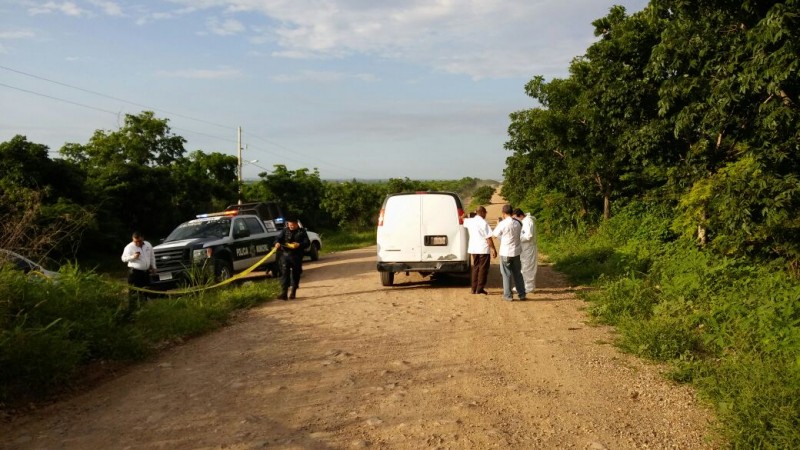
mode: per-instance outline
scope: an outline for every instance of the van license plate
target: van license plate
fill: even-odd
[[[159,278],[160,281],[171,280],[172,278],[172,273],[170,272],[165,272],[167,273],[162,273],[158,274]]]
[[[428,246],[446,246],[447,244],[447,236],[432,236],[428,235],[430,236],[425,236],[425,245]]]

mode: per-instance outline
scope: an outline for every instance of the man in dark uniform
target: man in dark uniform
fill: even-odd
[[[287,218],[286,226],[277,237],[274,248],[283,250],[280,256],[281,272],[281,282],[282,290],[278,298],[282,300],[292,299],[296,298],[296,292],[299,286],[300,277],[302,272],[302,262],[305,251],[311,244],[305,229],[300,227],[296,218]]]

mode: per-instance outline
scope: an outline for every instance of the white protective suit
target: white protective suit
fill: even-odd
[[[535,288],[535,279],[537,270],[538,246],[535,218],[528,213],[522,221],[522,228],[520,238],[522,248],[520,257],[521,261],[521,269],[525,284],[525,289],[527,293],[533,293]]]

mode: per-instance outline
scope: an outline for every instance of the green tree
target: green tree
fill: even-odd
[[[277,164],[272,172],[260,174],[261,180],[247,189],[248,195],[258,195],[260,200],[269,200],[279,202],[286,213],[299,216],[306,228],[324,228],[332,225],[333,221],[325,212],[321,206],[324,193],[324,187],[317,168],[312,173],[306,168],[290,171],[285,165]]]
[[[53,160],[49,158],[47,146],[30,142],[23,136],[17,135],[9,141],[0,143],[0,247],[20,251],[34,257],[52,256],[59,259],[74,257],[76,248],[80,245],[83,231],[90,227],[93,221],[92,209],[82,206],[85,199],[84,185],[85,177],[77,167],[63,160]]]
[[[93,247],[113,249],[128,238],[130,232],[135,229],[143,232],[153,240],[164,236],[178,224],[199,213],[224,207],[228,203],[235,202],[237,190],[236,175],[236,158],[218,153],[206,154],[198,150],[186,158],[183,138],[172,133],[167,119],[156,118],[152,112],[146,111],[136,115],[126,115],[124,125],[117,131],[96,131],[87,144],[66,144],[60,152],[70,162],[81,168],[87,175],[88,201],[97,208],[99,225],[93,236]]]
[[[373,183],[364,183],[354,180],[340,183],[327,182],[324,186],[324,196],[321,205],[339,227],[355,230],[368,228],[374,226],[385,194],[385,186]]]
[[[494,195],[495,189],[493,186],[487,185],[479,187],[473,192],[472,201],[472,205],[476,206],[483,205],[491,203],[492,196]]]
[[[779,255],[800,262],[800,183],[797,178],[800,171],[800,88],[798,52],[800,48],[800,5],[797,1],[775,2],[746,1],[742,2],[713,1],[653,0],[653,17],[666,24],[660,43],[654,49],[649,74],[664,80],[659,91],[661,115],[673,119],[675,135],[685,144],[685,156],[672,172],[674,189],[684,199],[675,226],[685,233],[695,232],[702,242],[708,241],[712,247],[729,254]]]

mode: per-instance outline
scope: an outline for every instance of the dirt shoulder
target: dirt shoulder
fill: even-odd
[[[272,301],[241,315],[234,324],[170,350],[81,395],[0,424],[0,448],[224,448],[239,449],[448,448],[577,448],[581,449],[706,448],[711,415],[701,407],[690,389],[665,381],[657,367],[618,352],[609,343],[614,339],[610,328],[589,326],[584,304],[574,296],[577,289],[546,265],[539,268],[537,291],[524,302],[502,302],[498,260],[492,260],[489,296],[471,295],[467,286],[397,274],[395,287],[382,287],[375,266],[375,247],[324,256],[320,261],[308,264],[296,301]],[[499,204],[492,204],[489,217],[496,217]]]

